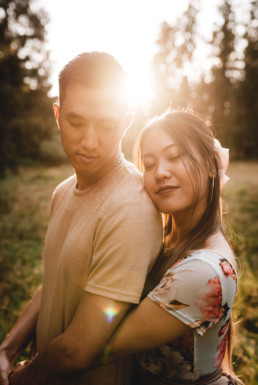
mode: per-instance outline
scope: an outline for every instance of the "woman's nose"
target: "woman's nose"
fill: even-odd
[[[155,175],[158,180],[168,178],[171,176],[171,171],[166,163],[167,162],[160,161],[156,170],[156,175]]]

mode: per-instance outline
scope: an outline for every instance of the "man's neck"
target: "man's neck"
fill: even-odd
[[[75,170],[77,178],[77,182],[76,189],[80,191],[84,190],[90,187],[108,175],[120,164],[122,155],[121,150],[119,150],[115,157],[105,164],[105,165],[99,173],[91,175],[84,175],[79,173]]]

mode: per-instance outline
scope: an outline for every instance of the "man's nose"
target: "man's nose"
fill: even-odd
[[[93,125],[88,125],[88,126],[84,128],[83,132],[82,143],[83,148],[87,150],[88,152],[91,151],[91,152],[97,149],[99,142],[98,136],[95,129]]]

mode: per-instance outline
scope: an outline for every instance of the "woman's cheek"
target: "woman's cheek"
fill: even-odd
[[[152,180],[152,179],[150,175],[151,174],[145,173],[143,179],[145,191],[146,190],[150,196],[151,192],[152,188],[153,190],[152,183],[153,185]]]

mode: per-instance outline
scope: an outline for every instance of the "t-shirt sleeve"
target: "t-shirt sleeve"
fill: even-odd
[[[91,293],[107,297],[116,300],[133,303],[138,303],[140,299],[148,270],[157,256],[160,250],[162,242],[162,224],[160,215],[151,202],[147,201],[142,202],[138,201],[131,204],[119,202],[115,203],[108,214],[99,219],[94,239],[93,253],[88,281],[85,290]]]
[[[225,267],[225,260],[221,259],[223,263],[218,259],[216,266],[199,259],[190,257],[187,259],[179,262],[173,267],[167,271],[160,283],[153,291],[148,294],[148,297],[163,309],[190,327],[196,330],[199,335],[204,335],[209,328],[213,326],[223,318],[227,319],[228,314],[234,300],[236,289],[236,277],[230,264],[227,262],[230,267],[231,275],[224,274],[223,267]]]

